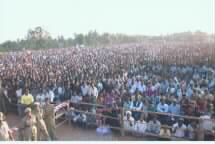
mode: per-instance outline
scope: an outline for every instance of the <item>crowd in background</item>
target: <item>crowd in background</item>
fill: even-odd
[[[59,103],[70,99],[72,103],[85,102],[102,105],[106,107],[105,109],[100,108],[103,114],[118,118],[119,116],[119,108],[125,108],[124,127],[125,129],[137,131],[142,133],[147,132],[168,136],[174,136],[182,138],[196,139],[202,136],[204,140],[210,137],[207,133],[214,133],[214,102],[215,80],[215,71],[214,63],[204,62],[202,57],[198,61],[198,57],[193,57],[191,49],[187,45],[175,51],[176,55],[170,52],[174,52],[173,47],[164,53],[162,46],[158,46],[159,50],[148,49],[145,45],[132,44],[130,45],[125,45],[108,47],[92,48],[85,47],[79,48],[51,49],[47,50],[10,53],[1,56],[0,61],[1,68],[0,71],[1,79],[4,90],[4,94],[8,100],[19,105],[23,103],[22,98],[28,88],[33,97],[32,103],[35,100],[43,105],[47,97],[54,103]],[[181,115],[194,116],[203,118],[202,122],[186,119],[179,118],[175,116],[159,115],[152,115],[147,112],[171,113],[177,115]],[[88,120],[86,115],[78,112],[72,112],[73,122],[85,123]],[[105,119],[105,123],[114,126],[119,126],[120,122],[116,120]],[[85,111],[99,112],[95,107],[89,107],[85,106],[81,107],[75,106]],[[172,126],[171,130],[160,125]],[[5,113],[8,110],[2,107],[1,111]],[[19,110],[21,116],[23,110],[20,105]],[[201,56],[203,50],[197,51]],[[144,111],[139,113],[138,109]],[[193,49],[200,49],[194,47]]]

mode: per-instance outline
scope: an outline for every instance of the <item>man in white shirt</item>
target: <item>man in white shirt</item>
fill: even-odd
[[[165,103],[164,99],[161,99],[161,101],[158,105],[157,108],[157,112],[168,112],[168,104]]]
[[[100,81],[97,85],[98,91],[99,92],[103,90],[103,85]]]
[[[76,103],[78,103],[82,101],[82,96],[78,96],[76,92],[74,91],[73,95],[71,97],[71,102]]]
[[[161,123],[157,120],[157,116],[155,114],[153,118],[153,119],[149,121],[148,125],[147,126],[147,131],[154,134],[159,134],[160,132]]]
[[[124,129],[129,131],[130,129],[130,131],[135,130],[134,119],[132,116],[132,115],[131,111],[127,111],[126,114],[126,116],[124,118]]]
[[[179,118],[178,122],[174,124],[172,128],[172,132],[173,132],[175,137],[183,138],[185,135],[186,126],[187,125],[183,124],[184,119],[183,121],[183,118]]]
[[[135,129],[137,132],[142,134],[145,133],[146,129],[147,131],[147,123],[148,122],[144,121],[144,115],[141,115],[141,119],[140,120],[136,122],[135,127]]]
[[[53,104],[54,100],[54,96],[55,98],[54,92],[50,89],[48,93],[48,98],[49,96],[50,102],[52,102]]]
[[[131,94],[134,94],[137,88],[137,85],[133,82],[129,91]]]
[[[83,96],[86,96],[88,93],[89,86],[85,83],[81,86],[81,91]]]

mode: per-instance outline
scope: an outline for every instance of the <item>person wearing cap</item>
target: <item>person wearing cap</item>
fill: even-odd
[[[172,132],[173,132],[175,137],[183,138],[185,135],[186,125],[182,122],[184,122],[184,119],[183,118],[179,118],[178,123],[177,121],[174,125],[173,123]]]
[[[129,131],[130,130],[134,130],[134,125],[135,127],[134,122],[135,122],[133,117],[132,116],[132,112],[131,111],[127,111],[126,114],[126,116],[124,118],[124,129]]]
[[[2,112],[0,112],[0,141],[9,141],[11,137],[12,141],[13,139],[12,132],[9,127],[7,123],[4,119],[4,116]]]
[[[42,141],[46,140],[49,140],[49,136],[48,131],[46,127],[45,121],[43,119],[43,113],[41,107],[40,109],[40,104],[37,102],[34,103],[34,108],[35,108],[33,112],[33,113],[36,118],[37,122],[36,127],[37,125],[37,134],[38,134],[37,136],[38,140],[44,140]]]
[[[36,118],[33,114],[32,116],[32,112],[31,108],[27,107],[25,110],[25,115],[23,119],[21,121],[20,130],[22,130],[23,138],[24,141],[36,141],[37,139],[37,130],[36,125],[37,123]]]
[[[49,135],[51,140],[57,140],[56,131],[55,117],[54,106],[55,105],[51,104],[49,98],[46,98],[45,100],[45,104],[43,109],[44,113],[44,119]]]

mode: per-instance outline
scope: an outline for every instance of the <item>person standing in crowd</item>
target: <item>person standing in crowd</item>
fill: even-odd
[[[12,132],[9,127],[6,121],[4,120],[4,116],[2,112],[0,112],[0,141],[5,141],[14,140],[12,133]]]
[[[18,109],[18,113],[21,118],[22,115],[22,107],[21,102],[22,92],[22,88],[18,86],[17,85],[16,93],[17,101]]]
[[[45,99],[44,112],[44,119],[49,135],[52,141],[53,140],[57,140],[56,131],[55,118],[54,105],[50,104],[50,102],[49,98],[47,98]]]
[[[34,101],[34,99],[32,95],[30,94],[28,89],[26,89],[23,96],[21,98],[22,112],[23,114],[24,109],[27,107],[32,107],[32,105]]]
[[[2,83],[0,80],[0,111],[4,112],[2,113],[7,113],[6,102],[6,100],[3,87],[2,88]]]
[[[38,140],[43,140],[41,141],[48,140],[49,140],[49,136],[48,131],[46,127],[45,121],[43,119],[43,113],[41,107],[40,109],[40,104],[37,102],[35,102],[34,105],[34,109],[33,113],[36,118],[37,124],[36,123],[37,129],[37,134],[38,134],[37,136]]]
[[[32,112],[31,108],[27,107],[25,110],[25,115],[23,119],[21,121],[20,129],[22,133],[23,137],[23,140],[26,141],[36,141],[37,139],[37,129],[36,125],[37,123],[36,118],[33,114],[32,116]]]

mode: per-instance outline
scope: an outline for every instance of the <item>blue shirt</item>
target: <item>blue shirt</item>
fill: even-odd
[[[180,105],[179,104],[173,105],[175,104],[171,104],[169,107],[169,112],[175,114],[179,115],[180,113]]]

